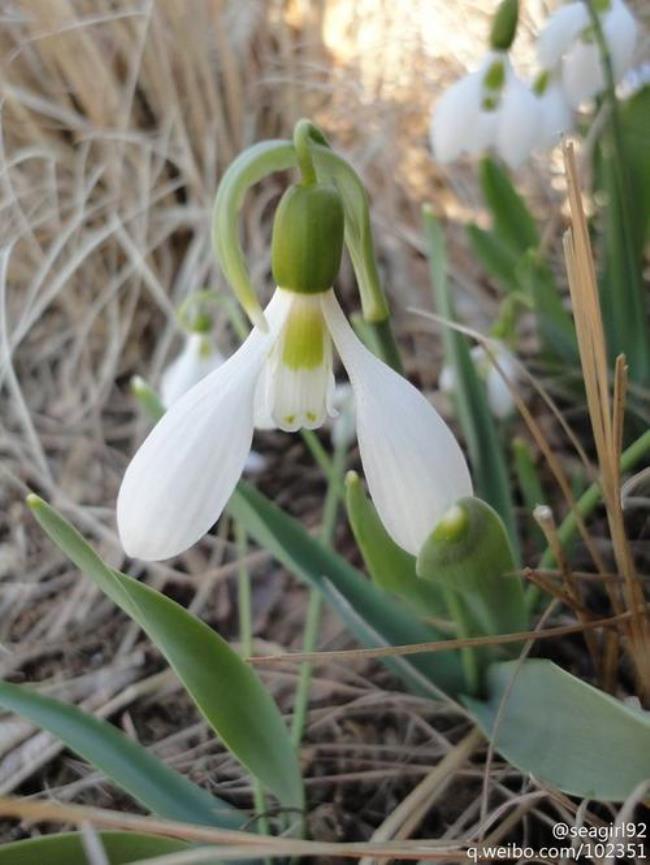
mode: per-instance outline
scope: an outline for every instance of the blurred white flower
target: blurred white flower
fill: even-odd
[[[223,363],[224,359],[217,349],[210,333],[191,333],[186,336],[184,345],[181,351],[163,372],[161,379],[160,392],[163,405],[168,408],[180,397],[206,375]]]
[[[530,89],[514,73],[507,55],[502,52],[490,52],[478,71],[470,73],[452,85],[443,95],[434,111],[431,124],[431,145],[435,158],[444,163],[451,161],[464,154],[477,155],[492,148],[512,168],[517,168],[529,155],[537,140],[539,120],[537,99]]]
[[[489,353],[484,346],[479,344],[473,347],[470,354],[478,375],[485,384],[488,406],[495,417],[502,420],[511,416],[515,408],[515,404],[510,390],[499,369],[510,383],[515,384],[518,377],[517,363],[513,355],[504,344],[492,342]],[[449,365],[444,365],[439,378],[439,389],[452,397],[456,388],[456,377],[454,368]]]
[[[359,450],[371,497],[388,532],[399,545],[415,555],[441,517],[458,499],[472,493],[471,477],[459,444],[436,410],[414,386],[373,355],[357,338],[331,290],[309,296],[278,288],[266,309],[267,333],[255,327],[236,353],[173,404],[150,433],[129,464],[118,495],[117,522],[124,550],[130,555],[152,560],[169,558],[192,546],[220,516],[241,474],[257,419],[271,419],[276,427],[287,431],[320,426],[333,411],[332,339],[345,367],[354,393]]]
[[[598,45],[587,7],[578,0],[556,10],[549,18],[538,40],[537,51],[541,65],[547,70],[561,66],[562,81],[570,106],[577,108],[605,89],[605,79]],[[632,63],[637,37],[637,22],[623,0],[600,0],[597,7],[603,33],[610,55],[615,83],[619,82]]]
[[[536,149],[547,150],[555,146],[564,134],[572,130],[574,125],[574,118],[572,110],[561,82],[557,76],[546,72],[539,77],[540,86],[536,91],[540,113],[540,127]]]
[[[338,414],[330,420],[332,442],[336,448],[349,447],[356,436],[356,412],[353,389],[349,383],[343,382],[336,385],[333,397],[333,406]]]
[[[196,332],[187,334],[183,349],[164,371],[161,378],[160,394],[163,405],[168,409],[180,398],[207,375],[224,363],[225,359],[218,350],[210,332]],[[249,474],[257,474],[264,470],[267,462],[265,457],[252,449],[246,458],[244,471]]]

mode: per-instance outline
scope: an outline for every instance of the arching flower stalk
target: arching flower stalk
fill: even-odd
[[[118,526],[124,549],[130,555],[152,560],[172,557],[194,544],[217,521],[241,475],[256,424],[293,432],[301,428],[316,429],[334,414],[333,347],[341,358],[354,393],[358,444],[369,490],[387,530],[401,547],[416,554],[441,516],[458,498],[471,494],[472,484],[463,453],[450,430],[426,398],[409,382],[373,355],[357,338],[330,287],[339,271],[343,240],[343,210],[337,190],[312,178],[288,189],[278,208],[273,229],[272,260],[276,289],[264,312],[267,329],[255,326],[238,351],[173,404],[148,436],[127,468],[117,500]]]

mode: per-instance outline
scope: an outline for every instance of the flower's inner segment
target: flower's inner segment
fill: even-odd
[[[482,109],[485,111],[494,111],[498,108],[502,91],[505,83],[505,79],[506,75],[504,62],[500,59],[496,59],[488,68],[485,73],[483,80],[483,88]]]
[[[270,353],[262,379],[258,413],[268,421],[259,425],[272,425],[286,431],[295,431],[301,428],[313,429],[319,427],[329,415],[335,415],[332,405],[334,382],[332,367],[332,351],[331,340],[322,314],[319,295],[307,295],[294,293],[286,321]]]

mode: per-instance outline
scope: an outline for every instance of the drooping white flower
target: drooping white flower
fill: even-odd
[[[218,351],[211,332],[194,332],[187,334],[183,349],[164,371],[161,378],[160,393],[162,403],[168,409],[188,391],[215,369],[219,368],[225,361],[224,356]],[[257,474],[266,468],[266,458],[252,449],[246,458],[244,471],[249,474]]]
[[[519,375],[515,359],[510,351],[503,343],[491,343],[489,352],[482,344],[474,346],[470,353],[475,368],[481,380],[485,383],[488,406],[495,417],[502,420],[512,415],[515,405],[508,383],[515,384]],[[444,365],[439,378],[440,391],[453,396],[456,387],[456,377],[454,368],[449,365]]]
[[[465,457],[450,430],[428,401],[410,383],[375,357],[356,337],[331,290],[308,296],[278,288],[266,309],[268,333],[255,327],[237,352],[172,405],[138,450],[126,471],[118,497],[117,509],[118,529],[126,553],[153,561],[174,556],[195,543],[220,516],[241,474],[252,439],[256,417],[288,431],[319,426],[332,411],[332,340],[348,373],[355,397],[359,449],[369,489],[383,523],[396,542],[415,555],[441,516],[458,499],[473,492]]]
[[[179,398],[199,381],[223,363],[224,359],[215,346],[211,334],[194,332],[187,335],[183,349],[162,373],[160,388],[160,394],[163,405],[168,408]]]
[[[605,89],[605,77],[599,48],[586,5],[578,0],[560,8],[550,16],[546,25],[539,38],[537,48],[539,60],[544,68],[552,69],[561,64],[562,80],[570,105],[575,109]],[[605,40],[610,55],[615,82],[619,82],[631,65],[637,38],[637,22],[623,0],[603,0],[597,7]]]
[[[331,439],[335,447],[346,447],[350,445],[356,436],[356,410],[353,390],[349,383],[343,382],[336,385],[333,398],[333,405],[338,415],[331,420]]]
[[[546,78],[543,88],[537,94],[538,105],[540,113],[540,124],[537,148],[544,150],[550,149],[558,143],[563,135],[572,130],[574,123],[574,117],[563,87],[557,76],[544,73]]]
[[[536,142],[539,118],[536,98],[529,88],[517,77],[506,54],[502,52],[489,52],[479,70],[468,74],[452,85],[441,98],[433,114],[430,133],[433,154],[441,163],[449,162],[464,154],[475,155],[491,149],[495,150],[512,169],[518,167],[530,153]]]

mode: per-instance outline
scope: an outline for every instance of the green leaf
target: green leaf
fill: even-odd
[[[463,335],[451,327],[446,327],[443,332],[446,362],[453,368],[455,375],[455,399],[458,416],[467,444],[478,494],[494,507],[506,523],[511,540],[516,550],[518,544],[516,526],[507,467],[502,447],[492,415],[489,409],[484,385],[479,378],[470,354],[466,339]],[[447,263],[445,243],[442,228],[431,212],[425,208],[423,212],[425,231],[428,243],[431,274],[438,312],[446,321],[455,322],[455,315],[447,278]]]
[[[436,630],[427,626],[405,609],[399,608],[391,597],[385,594],[342,558],[310,536],[301,524],[278,508],[245,482],[240,482],[228,506],[229,510],[255,540],[289,570],[305,582],[318,588],[363,645],[378,646],[373,634],[379,635],[384,644],[396,645],[437,640],[443,638]],[[459,658],[451,651],[411,656],[406,663],[386,663],[407,681],[410,687],[422,692],[421,681],[423,677],[441,690],[452,695],[459,693],[464,683]],[[415,674],[411,679],[404,673],[411,668]]]
[[[532,302],[537,318],[537,328],[543,342],[551,356],[577,366],[579,358],[575,330],[570,314],[564,306],[552,271],[536,250],[531,249],[521,257],[516,269],[517,278],[522,291]]]
[[[473,223],[466,226],[467,235],[475,255],[480,259],[487,272],[497,280],[506,292],[516,292],[519,288],[518,281],[516,275],[516,267],[520,257],[518,252],[513,251],[512,247],[501,240],[493,233],[485,230]]]
[[[6,844],[0,847],[0,865],[34,865],[39,862],[45,865],[88,865],[88,858],[84,850],[80,833],[71,832],[44,836]],[[170,838],[126,832],[116,832],[111,831],[97,833],[108,857],[109,865],[128,865],[143,859],[179,852],[190,849],[190,845],[185,842]]]
[[[76,707],[37,693],[28,688],[0,681],[0,706],[27,718],[33,723],[58,737],[71,749],[91,763],[152,812],[164,818],[225,828],[242,828],[248,816],[238,812],[231,806],[210,794],[167,766],[144,748],[125,736],[111,724],[84,713]]]
[[[392,593],[404,599],[419,616],[446,617],[448,613],[443,597],[435,586],[418,578],[416,572],[416,559],[397,545],[387,533],[374,506],[363,490],[361,480],[355,472],[349,472],[346,481],[346,505],[349,522],[368,571],[376,585],[384,591]]]
[[[286,808],[301,809],[303,802],[303,789],[298,761],[285,724],[277,706],[254,672],[220,636],[174,601],[132,578],[108,567],[70,524],[38,496],[29,495],[28,502],[37,520],[56,545],[118,605],[140,625],[165,656],[201,712],[229,749],[251,773],[261,781]]]
[[[477,498],[468,497],[459,500],[433,531],[421,549],[417,562],[417,572],[419,576],[461,596],[464,606],[470,611],[473,621],[472,631],[467,636],[495,635],[526,630],[528,622],[522,579],[518,574],[511,545],[503,522],[497,513],[485,502]],[[505,646],[492,651],[517,653],[519,649]]]
[[[536,248],[540,242],[534,219],[524,200],[515,189],[506,170],[489,157],[485,157],[480,163],[479,180],[486,203],[492,214],[494,234],[503,244],[520,253],[524,253],[531,248]]]
[[[566,672],[548,660],[531,660],[521,663],[513,661],[493,665],[488,673],[489,701],[484,703],[468,698],[464,700],[486,735],[492,737],[496,723],[495,747],[502,756],[523,772],[570,795],[605,801],[621,801],[626,799],[638,785],[650,778],[650,714],[626,705]],[[505,700],[502,716],[497,720],[501,704]]]

